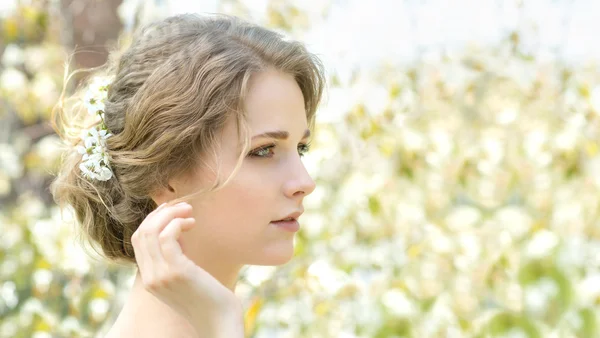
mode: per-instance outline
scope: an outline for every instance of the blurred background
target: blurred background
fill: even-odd
[[[60,160],[59,142],[47,121],[62,89],[65,64],[80,69],[102,65],[119,39],[126,43],[133,29],[150,21],[183,12],[218,12],[237,15],[304,41],[326,64],[329,87],[319,113],[313,147],[304,160],[318,187],[306,200],[301,232],[297,235],[295,259],[281,267],[249,267],[243,271],[237,291],[246,308],[245,321],[249,337],[522,337],[600,337],[600,81],[600,42],[600,2],[579,0],[476,1],[244,0],[200,1],[158,0],[0,0],[0,337],[99,337],[115,319],[134,275],[130,267],[109,265],[80,245],[68,210],[57,210],[47,189]]]

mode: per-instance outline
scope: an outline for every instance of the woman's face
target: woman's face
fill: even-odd
[[[196,220],[196,227],[183,234],[180,240],[184,253],[201,266],[212,259],[231,264],[278,265],[286,262],[293,256],[293,241],[294,233],[270,222],[285,218],[291,214],[303,211],[303,199],[314,190],[315,184],[307,172],[300,158],[306,150],[306,144],[310,138],[302,93],[293,76],[271,70],[254,75],[251,79],[246,105],[252,139],[250,155],[245,157],[242,166],[232,180],[221,190],[202,196],[195,197],[190,203],[193,207],[193,214]],[[235,124],[231,119],[222,132],[221,141],[219,176],[223,179],[227,178],[234,168],[242,142],[238,137]],[[215,175],[205,169],[191,181],[182,182],[178,188],[178,196],[191,193],[215,179]]]

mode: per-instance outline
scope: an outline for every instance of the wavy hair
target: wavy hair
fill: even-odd
[[[245,141],[233,173],[225,180],[217,179],[208,190],[181,197],[171,202],[176,203],[199,193],[217,190],[224,186],[238,170],[250,145],[244,102],[250,77],[257,72],[273,69],[293,75],[303,94],[309,128],[314,129],[314,116],[325,86],[323,67],[319,59],[300,42],[287,40],[283,35],[237,18],[223,15],[208,16],[185,14],[167,18],[144,27],[135,33],[128,48],[112,51],[105,66],[92,71],[96,74],[113,76],[114,80],[110,86],[104,112],[106,126],[113,135],[106,142],[114,175],[109,181],[90,181],[84,177],[78,168],[82,156],[74,149],[81,141],[78,137],[80,129],[92,126],[81,103],[82,89],[67,97],[65,89],[52,114],[52,126],[67,145],[59,171],[49,188],[58,206],[71,205],[76,219],[87,238],[100,246],[103,255],[113,261],[135,262],[131,236],[149,213],[157,207],[150,195],[159,188],[167,188],[169,179],[178,175],[191,175],[196,167],[206,164],[207,156],[218,156],[217,136],[229,119],[234,118],[240,138]],[[66,71],[65,88],[71,74]]]

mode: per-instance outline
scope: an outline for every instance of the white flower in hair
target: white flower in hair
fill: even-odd
[[[108,89],[113,77],[96,77],[90,84],[86,93],[84,97],[84,102],[89,114],[94,115],[98,114],[99,115],[104,113],[105,105],[104,103],[107,97]]]
[[[104,129],[98,130],[94,127],[83,131],[81,136],[85,146],[77,146],[77,151],[83,155],[80,168],[86,177],[104,181],[109,180],[112,176],[112,172],[110,169],[110,164],[109,157],[105,150],[106,148],[106,139],[112,135]]]
[[[84,98],[84,103],[90,114],[100,117],[100,124],[96,126],[82,131],[81,136],[84,144],[76,147],[77,151],[83,155],[79,167],[85,177],[103,181],[109,180],[113,175],[110,166],[110,159],[106,149],[106,139],[113,135],[108,132],[104,120],[104,109],[111,78],[104,77],[102,78],[95,78],[88,88]]]

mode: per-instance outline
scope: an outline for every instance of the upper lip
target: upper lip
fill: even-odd
[[[290,213],[290,214],[279,219],[274,221],[280,221],[285,219],[292,218],[295,220],[296,220],[302,215],[303,211],[295,211],[297,212]]]

